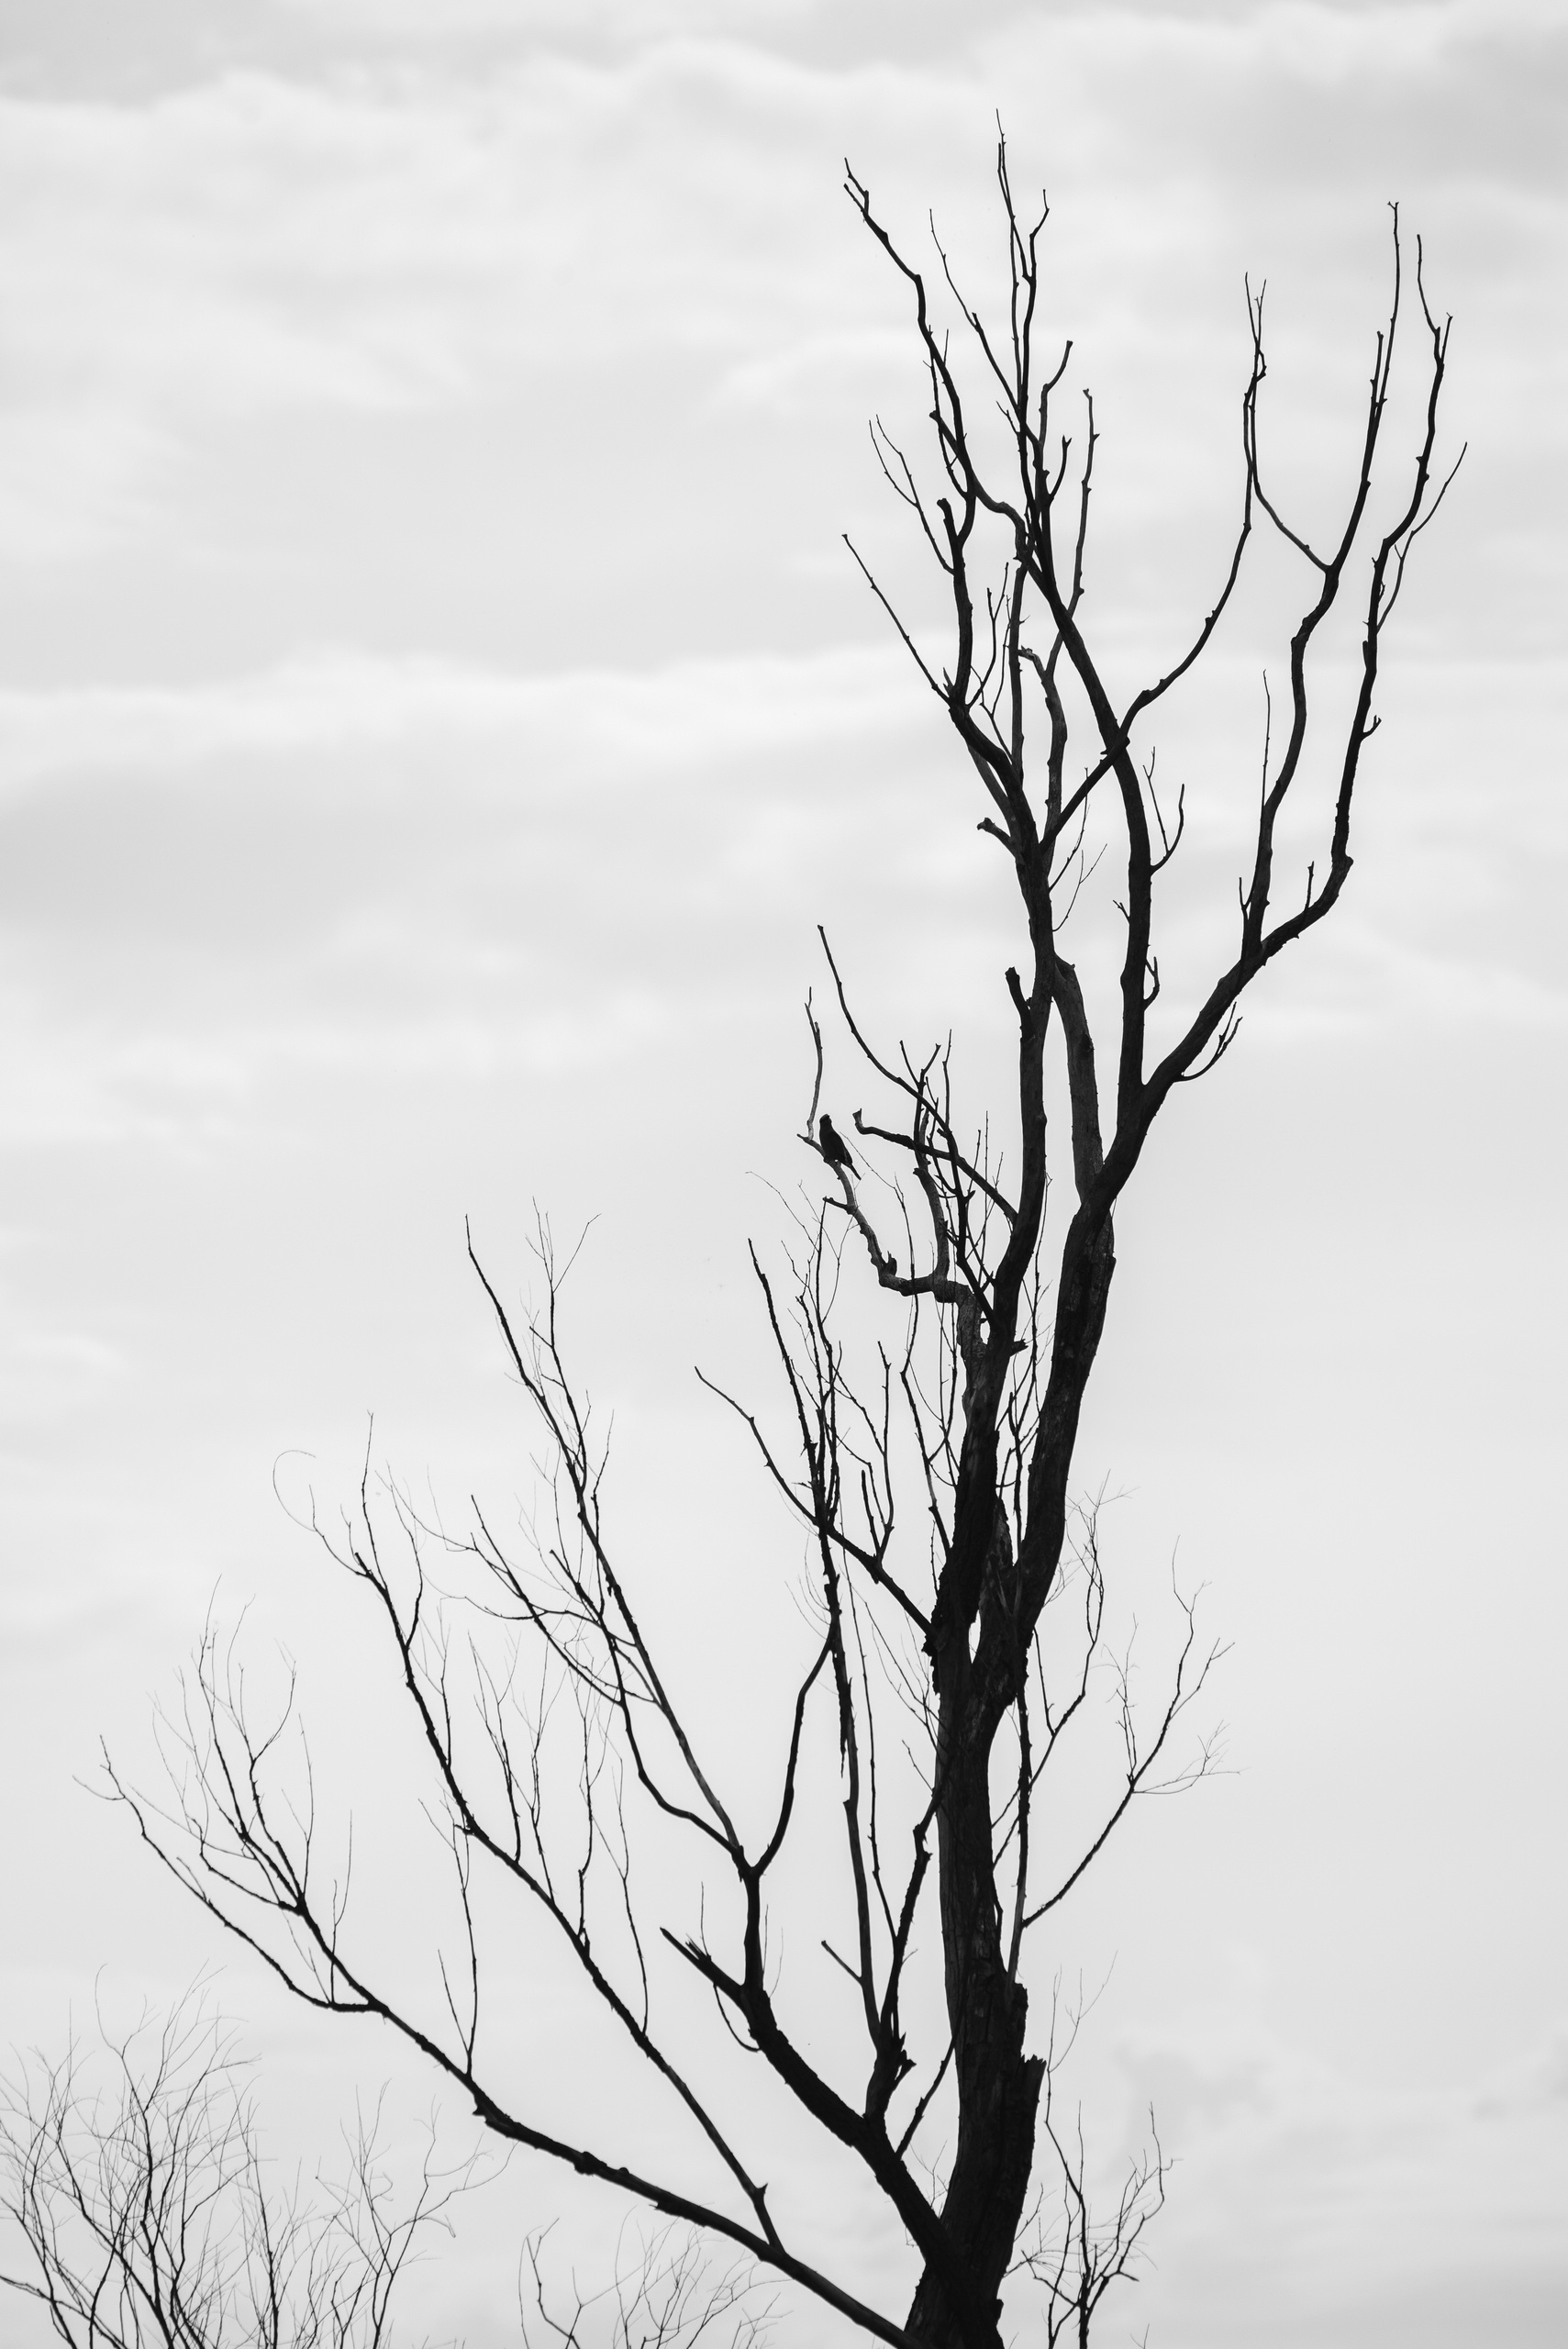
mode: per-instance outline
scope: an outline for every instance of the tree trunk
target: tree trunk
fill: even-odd
[[[1007,1976],[994,1871],[989,1780],[989,1736],[977,1740],[967,1643],[959,1633],[943,1681],[939,1729],[939,1767],[949,1773],[938,1820],[940,1887],[950,2021],[952,2032],[960,2124],[941,2221],[973,2292],[968,2327],[929,2269],[921,2278],[906,2322],[911,2340],[931,2349],[975,2349],[984,2341],[999,2339],[1000,2289],[1015,2243],[1032,2166],[1043,2061],[1024,2055],[1028,1994]],[[975,2331],[975,2313],[990,2319],[989,2333]]]

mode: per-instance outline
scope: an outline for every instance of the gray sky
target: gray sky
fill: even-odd
[[[1016,952],[971,792],[917,683],[891,648],[839,538],[848,529],[917,618],[935,614],[864,436],[872,408],[918,416],[905,307],[839,190],[846,152],[911,243],[930,206],[967,275],[995,284],[994,115],[1007,122],[1018,180],[1049,186],[1051,302],[1097,399],[1103,483],[1091,575],[1119,675],[1151,672],[1202,608],[1232,508],[1244,279],[1267,277],[1270,451],[1300,498],[1341,479],[1390,270],[1387,203],[1425,239],[1430,286],[1455,320],[1449,429],[1471,447],[1449,508],[1420,549],[1391,650],[1355,874],[1342,911],[1267,986],[1227,1065],[1177,1106],[1119,1220],[1117,1286],[1082,1482],[1116,1488],[1128,1571],[1162,1571],[1173,1547],[1234,1642],[1224,1669],[1233,1776],[1153,1809],[1055,1954],[1097,1978],[1098,2097],[1111,2135],[1151,2094],[1180,2156],[1157,2267],[1129,2313],[1162,2349],[1555,2341],[1568,2291],[1568,1897],[1562,1885],[1563,309],[1567,34],[1558,6],[855,5],[855,0],[0,0],[0,2036],[57,2041],[94,1982],[166,1994],[221,1953],[78,1785],[101,1734],[144,1751],[150,1694],[218,1608],[288,1635],[328,1709],[346,1634],[271,1490],[278,1456],[303,1450],[320,1491],[350,1487],[375,1412],[377,1450],[452,1500],[527,1480],[527,1442],[466,1273],[462,1218],[514,1288],[536,1198],[565,1227],[597,1216],[578,1310],[595,1393],[615,1403],[628,1531],[648,1569],[697,1593],[750,1551],[751,1485],[689,1366],[760,1376],[743,1236],[777,1228],[766,1184],[808,1180],[800,1007],[828,922],[873,1013],[914,1037],[948,1027],[983,1071],[1006,1032],[998,974]],[[1223,900],[1256,769],[1260,642],[1243,623],[1218,648],[1203,729],[1172,742],[1194,811],[1192,878]],[[308,2035],[236,1960],[222,1985],[275,2054],[279,2096],[374,2087],[380,2054]],[[1197,915],[1180,914],[1172,960],[1201,952]]]

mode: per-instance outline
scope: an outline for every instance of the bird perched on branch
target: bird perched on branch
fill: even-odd
[[[856,1171],[855,1163],[845,1142],[833,1125],[829,1116],[824,1112],[819,1120],[819,1144],[822,1156],[830,1167],[852,1173]]]

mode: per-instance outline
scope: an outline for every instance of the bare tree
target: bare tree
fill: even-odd
[[[522,2329],[525,2349],[532,2349],[536,2337],[528,2309],[532,2298],[541,2344],[554,2342],[562,2349],[586,2349],[595,2341],[607,2341],[607,2349],[765,2349],[774,2302],[759,2292],[751,2263],[738,2256],[715,2274],[705,2258],[701,2238],[695,2231],[670,2224],[647,2231],[631,2225],[623,2231],[611,2281],[585,2296],[575,2285],[552,2306],[541,2262],[544,2235],[530,2237],[525,2244],[526,2280],[522,2299]]]
[[[1059,1995],[1053,1993],[1051,2026],[1043,2056],[1045,2073],[1040,2126],[1055,2164],[1060,2221],[1046,2219],[1047,2197],[1043,2185],[1018,2237],[1011,2273],[1027,2274],[1040,2293],[1047,2349],[1067,2343],[1079,2349],[1089,2341],[1092,2321],[1112,2284],[1137,2279],[1143,2232],[1163,2207],[1170,2165],[1150,2115],[1152,2146],[1129,2161],[1107,2215],[1096,2214],[1091,2204],[1082,2112],[1065,2131],[1055,2110],[1058,2066],[1075,2041],[1091,2001],[1081,2000],[1063,2018]]]
[[[1011,293],[995,326],[966,300],[940,248],[931,273],[904,256],[851,173],[854,210],[907,289],[929,399],[931,447],[918,463],[875,426],[880,461],[945,584],[951,633],[939,656],[865,573],[971,763],[1022,918],[1005,980],[1017,1062],[1010,1100],[967,1122],[955,1105],[951,1048],[886,1048],[867,1033],[829,951],[835,1008],[876,1103],[854,1111],[852,1149],[824,1107],[828,1048],[808,998],[815,1078],[800,1141],[818,1155],[826,1190],[799,1212],[784,1270],[751,1259],[780,1366],[783,1429],[736,1400],[769,1483],[806,1538],[811,1623],[765,1809],[725,1783],[685,1658],[662,1653],[653,1613],[621,1566],[605,1510],[605,1443],[564,1355],[558,1308],[565,1273],[541,1224],[538,1308],[516,1314],[473,1259],[545,1445],[549,1500],[519,1560],[479,1510],[462,1538],[429,1528],[394,1486],[322,1539],[381,1625],[450,1850],[451,1905],[432,2000],[408,1995],[324,1851],[285,1699],[261,1719],[228,1646],[209,1632],[166,1740],[172,1790],[156,1801],[115,1777],[145,1837],[187,1888],[311,2004],[383,2020],[462,2089],[486,2127],[789,2279],[873,2338],[922,2349],[995,2349],[1008,2278],[1040,2288],[1048,2336],[1083,2339],[1109,2284],[1129,2277],[1168,2170],[1157,2140],[1107,2219],[1091,2213],[1081,2134],[1056,2117],[1051,2052],[1029,2046],[1028,1985],[1036,1941],[1139,1797],[1204,1775],[1211,1751],[1176,1733],[1215,1660],[1182,1595],[1163,1696],[1140,1708],[1128,1649],[1111,1636],[1095,1511],[1073,1501],[1074,1445],[1113,1284],[1115,1213],[1166,1101],[1230,1050],[1245,990],[1338,905],[1351,874],[1352,818],[1385,642],[1412,546],[1447,489],[1433,466],[1448,342],[1394,222],[1394,284],[1341,512],[1322,539],[1287,519],[1261,459],[1264,309],[1249,292],[1238,521],[1211,610],[1150,682],[1123,685],[1089,631],[1084,566],[1098,440],[1089,398],[1076,442],[1058,423],[1070,346],[1041,359],[1040,235],[1016,206],[1004,148],[997,163]],[[1185,801],[1156,795],[1152,723],[1215,640],[1259,536],[1307,580],[1284,658],[1283,725],[1266,732],[1231,936],[1216,966],[1162,996],[1155,904],[1183,841]],[[678,2123],[658,2161],[631,2161],[512,2095],[486,2037],[500,1893],[523,1903],[601,2008],[613,2044]],[[908,2243],[909,2277],[891,2298],[821,2247],[769,2121],[775,2093],[883,2202]],[[1397,336],[1418,344],[1413,448],[1390,495],[1381,464]],[[1360,661],[1348,707],[1321,715],[1322,651],[1337,613],[1355,626]],[[1066,2232],[1020,2250],[1040,2169],[1059,2174]],[[1048,1192],[1048,1110],[1060,1087],[1069,1132],[1060,1198]],[[717,2036],[695,2030],[681,1976],[710,1992]],[[1117,915],[1095,917],[1096,868],[1108,858]],[[824,1979],[843,1999],[821,2054]],[[1307,851],[1281,849],[1287,813]]]
[[[395,2289],[420,2232],[439,2221],[468,2170],[441,2176],[428,2161],[417,2194],[400,2216],[371,2130],[359,2132],[349,2180],[306,2199],[298,2184],[284,2193],[267,2185],[254,2115],[229,2032],[194,1998],[167,2016],[106,2041],[112,2087],[95,2087],[78,2045],[55,2064],[36,2056],[0,2089],[0,2208],[12,2219],[29,2272],[0,2272],[0,2281],[41,2306],[67,2349],[387,2349]]]

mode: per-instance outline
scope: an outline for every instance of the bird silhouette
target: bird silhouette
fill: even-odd
[[[819,1120],[819,1141],[822,1157],[830,1167],[855,1173],[855,1163],[845,1142],[833,1125],[829,1116],[824,1112]]]

